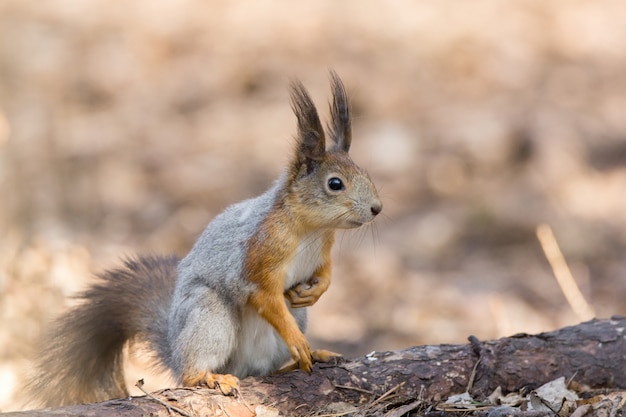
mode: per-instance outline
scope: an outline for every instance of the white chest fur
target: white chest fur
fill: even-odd
[[[296,252],[294,258],[289,267],[286,275],[285,284],[285,290],[290,288],[299,283],[306,281],[311,278],[316,270],[323,262],[323,257],[322,250],[325,242],[323,233],[318,232],[307,235],[301,240]]]
[[[231,358],[226,372],[241,376],[266,374],[275,370],[290,358],[290,354],[284,342],[272,326],[253,309],[248,306],[242,311],[241,324],[238,334],[239,338],[238,345],[233,357]],[[323,262],[323,256],[322,251],[327,237],[322,233],[313,233],[301,240],[292,261],[288,267],[285,280],[285,290],[290,288],[299,283],[306,281],[312,277],[314,273]],[[305,309],[296,309],[291,314],[297,313],[301,315],[306,314]]]

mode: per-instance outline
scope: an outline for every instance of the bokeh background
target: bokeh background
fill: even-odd
[[[117,265],[121,256],[151,253],[186,253],[206,224],[227,205],[264,191],[290,156],[296,124],[288,103],[288,82],[297,77],[306,84],[325,117],[329,95],[328,69],[336,69],[352,95],[354,115],[353,159],[369,171],[384,197],[384,214],[369,228],[340,234],[335,250],[334,282],[328,292],[312,309],[309,334],[314,346],[333,349],[350,356],[420,344],[464,343],[470,333],[481,339],[553,329],[581,321],[566,302],[534,233],[538,224],[549,223],[581,290],[600,318],[626,313],[626,11],[621,0],[391,1],[242,2],[186,0],[138,0],[130,2],[103,0],[3,0],[0,4],[0,389],[0,410],[20,408],[23,379],[47,323],[73,303],[71,295],[85,287],[95,272]],[[150,389],[169,383],[156,377],[146,379]],[[148,375],[137,365],[129,379]],[[142,356],[131,351],[133,365]]]

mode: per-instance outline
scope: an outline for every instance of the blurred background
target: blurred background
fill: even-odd
[[[71,295],[85,287],[95,272],[118,265],[120,257],[136,254],[186,253],[208,222],[228,205],[264,191],[279,174],[291,152],[296,123],[288,102],[288,84],[293,77],[304,81],[325,118],[329,96],[328,69],[338,71],[351,93],[354,116],[352,158],[371,173],[386,206],[372,228],[339,233],[335,250],[334,284],[310,312],[311,343],[352,357],[373,351],[397,349],[417,344],[464,343],[470,334],[486,340],[522,332],[546,331],[580,322],[561,291],[534,232],[539,224],[550,224],[581,291],[600,317],[626,313],[626,25],[626,9],[620,0],[392,1],[381,3],[323,0],[317,2],[161,0],[112,1],[108,0],[5,0],[0,3],[0,387],[0,410],[21,408],[22,383],[46,324],[73,303]],[[133,365],[129,379],[147,376],[141,365]],[[167,385],[168,381],[145,377],[149,389]],[[142,357],[130,352],[132,365]]]

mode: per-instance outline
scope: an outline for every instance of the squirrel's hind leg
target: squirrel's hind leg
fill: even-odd
[[[343,357],[341,354],[327,350],[323,349],[316,349],[311,352],[312,357],[314,362],[319,363],[328,363]]]
[[[227,395],[236,394],[239,382],[236,376],[228,374],[227,366],[238,345],[238,336],[240,325],[240,320],[236,305],[223,297],[215,291],[209,288],[202,288],[182,294],[177,304],[177,308],[171,319],[176,326],[172,326],[176,331],[170,333],[173,355],[172,368],[184,386],[205,386],[220,389],[223,394]]]

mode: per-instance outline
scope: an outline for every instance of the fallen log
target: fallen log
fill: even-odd
[[[452,395],[467,392],[475,399],[484,399],[498,387],[505,393],[518,391],[523,388],[532,389],[562,376],[579,384],[594,388],[626,388],[626,317],[614,317],[610,319],[593,320],[554,331],[535,335],[522,334],[491,341],[480,341],[472,336],[468,345],[419,346],[397,351],[377,352],[357,359],[316,365],[311,375],[298,371],[277,375],[242,380],[238,397],[225,397],[212,390],[179,388],[159,391],[150,396],[113,400],[102,403],[23,412],[7,413],[2,416],[44,415],[91,416],[144,415],[161,416],[180,415],[197,416],[277,416],[346,415],[358,412],[362,415],[402,416],[420,407],[436,404]],[[369,415],[365,409],[379,411]]]

